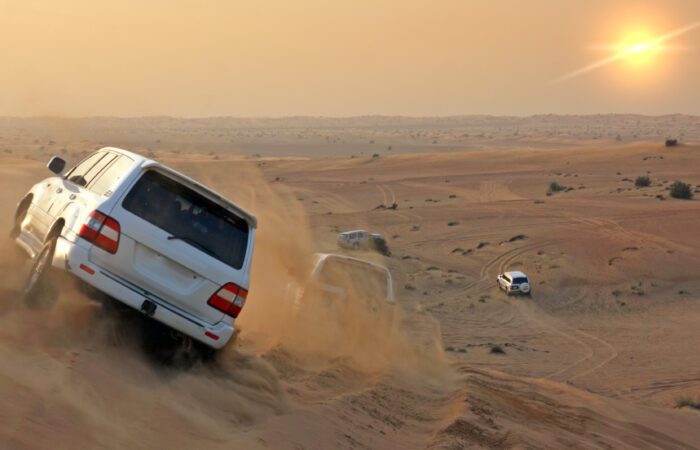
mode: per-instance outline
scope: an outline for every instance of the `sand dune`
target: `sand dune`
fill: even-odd
[[[605,148],[473,150],[462,152],[300,159],[234,157],[222,153],[216,161],[163,151],[164,161],[206,183],[255,212],[260,222],[250,299],[240,319],[240,338],[213,364],[182,371],[160,366],[140,350],[136,323],[114,321],[71,285],[62,285],[62,295],[51,309],[24,308],[16,294],[25,267],[20,254],[7,242],[0,257],[0,350],[1,446],[15,448],[155,448],[700,448],[700,411],[674,408],[679,397],[700,397],[700,361],[695,357],[700,339],[699,234],[700,202],[669,199],[666,187],[676,179],[700,185],[700,148],[689,145],[668,150],[657,144],[639,143]],[[318,310],[299,318],[284,300],[284,289],[298,265],[314,251],[335,251],[336,230],[366,228],[384,233],[394,254],[390,259],[369,252],[361,256],[387,264],[393,271],[401,309],[394,328],[360,313],[344,317],[341,330]],[[40,163],[6,154],[1,160],[0,233],[6,233],[14,204],[29,185],[47,174]],[[495,288],[496,273],[508,269],[524,270],[534,279],[532,299],[507,298]],[[650,188],[636,188],[631,180],[648,172],[653,181]],[[551,180],[574,189],[546,196]],[[395,203],[397,210],[375,209],[377,205]]]

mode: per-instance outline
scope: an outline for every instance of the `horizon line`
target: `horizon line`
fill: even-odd
[[[366,118],[426,119],[475,118],[479,117],[496,118],[508,118],[523,119],[541,117],[584,117],[609,116],[631,116],[651,118],[676,117],[683,117],[700,118],[700,113],[695,114],[689,113],[661,113],[657,114],[639,113],[628,113],[612,112],[610,113],[557,113],[509,114],[474,113],[466,114],[424,115],[382,114],[338,115],[267,115],[254,116],[236,115],[186,116],[180,116],[164,114],[140,115],[97,115],[75,116],[47,115],[0,115],[0,120],[12,119],[29,120],[49,119],[56,120],[117,119],[121,120],[142,119],[148,118],[153,119],[199,120],[225,119],[248,120],[273,120],[296,119],[331,119],[342,120]]]

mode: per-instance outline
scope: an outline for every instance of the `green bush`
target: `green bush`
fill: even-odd
[[[670,191],[669,193],[671,197],[678,199],[692,199],[693,195],[692,189],[690,185],[679,181],[675,181],[670,187]]]
[[[505,350],[499,345],[493,345],[492,347],[491,345],[490,353],[493,354],[505,354]]]
[[[376,250],[377,251],[381,254],[385,256],[391,256],[391,252],[389,249],[387,242],[383,237],[377,236],[374,239],[374,246]]]
[[[676,400],[676,408],[690,407],[691,408],[700,410],[700,399],[694,400],[692,398],[688,397],[682,397]]]
[[[636,178],[635,182],[635,186],[638,187],[647,187],[651,185],[651,181],[650,177],[646,176],[640,176]]]
[[[554,182],[551,182],[549,188],[549,192],[554,193],[564,191],[568,188],[567,187],[560,184],[556,181],[552,181]]]

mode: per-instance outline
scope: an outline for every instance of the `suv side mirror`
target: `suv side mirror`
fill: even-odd
[[[66,161],[60,157],[54,155],[50,160],[47,166],[49,170],[57,175],[62,175],[63,171],[66,166]]]

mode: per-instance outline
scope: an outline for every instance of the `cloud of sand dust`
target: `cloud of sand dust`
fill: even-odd
[[[312,296],[304,296],[302,308],[295,306],[294,297],[297,289],[302,288],[306,292],[313,291],[308,283],[308,276],[313,264],[313,255],[321,246],[313,232],[306,213],[293,191],[282,184],[266,181],[261,172],[248,166],[235,176],[247,190],[246,194],[222,191],[256,214],[259,225],[257,233],[250,292],[244,311],[235,324],[242,330],[241,339],[254,340],[260,351],[267,351],[277,346],[299,358],[305,358],[309,362],[325,362],[337,359],[346,359],[358,368],[369,371],[444,367],[444,360],[437,322],[429,316],[406,312],[399,297],[396,306],[390,307],[381,301],[377,312],[364,303],[368,289],[377,289],[377,297],[382,297],[381,287],[368,285],[368,279],[358,286],[352,277],[339,277],[336,284],[346,292],[347,298],[330,304]]]

